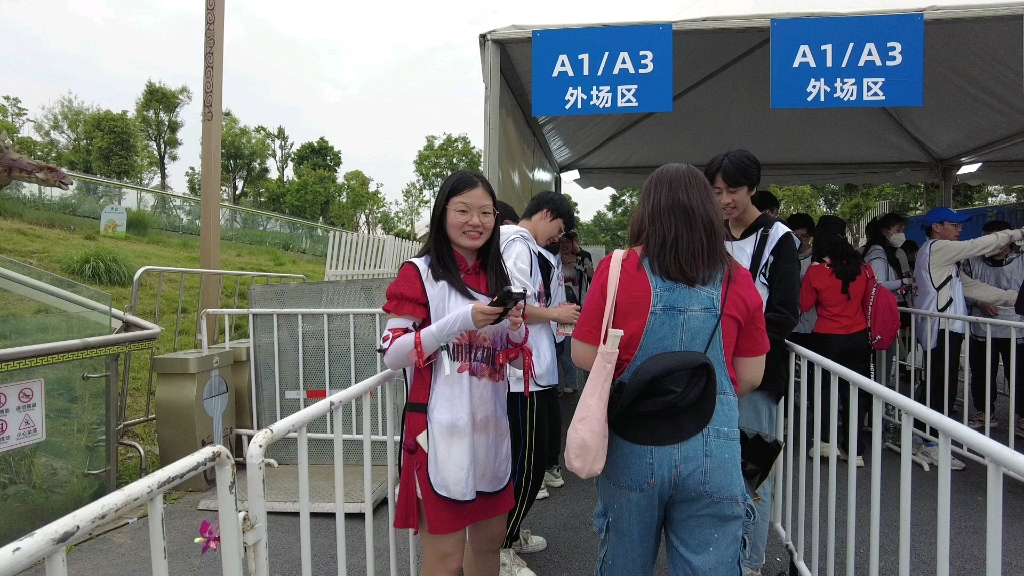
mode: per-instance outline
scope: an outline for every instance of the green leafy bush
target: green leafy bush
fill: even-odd
[[[95,247],[85,251],[64,261],[61,266],[62,271],[89,283],[103,285],[127,287],[132,284],[135,268],[129,260],[121,253],[102,247]]]
[[[151,228],[156,228],[156,220],[150,212],[143,210],[127,210],[126,230],[129,235],[140,237],[144,237],[148,235]]]
[[[12,201],[8,198],[0,197],[0,218],[21,219],[24,217],[24,208],[17,203]]]

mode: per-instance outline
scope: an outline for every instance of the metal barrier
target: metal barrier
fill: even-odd
[[[131,315],[140,315],[140,292],[145,278],[156,275],[157,288],[152,320],[153,324],[162,324],[161,304],[164,294],[165,277],[170,277],[170,284],[177,287],[176,309],[173,318],[174,323],[173,344],[169,350],[161,349],[160,353],[173,352],[193,347],[199,342],[200,298],[207,281],[219,283],[218,306],[222,303],[225,277],[234,278],[234,307],[238,306],[242,289],[248,279],[248,285],[261,281],[268,283],[275,279],[281,282],[290,281],[306,281],[305,275],[276,273],[146,266],[136,272],[133,283],[131,300],[128,309]],[[129,401],[131,394],[130,380],[132,375],[132,352],[126,352],[118,410],[117,435],[121,440],[127,429],[156,419],[152,402],[154,378],[152,368],[152,361],[156,348],[150,347],[148,354],[149,359],[144,414],[129,420]],[[131,445],[141,456],[140,476],[146,476],[145,448],[135,442],[121,441],[126,445]],[[186,291],[197,289],[192,312],[186,312]],[[190,332],[193,327],[194,341],[182,342],[182,336]],[[229,335],[234,326],[234,318],[225,329]],[[169,319],[162,322],[169,325]],[[214,334],[215,341],[218,335]]]
[[[360,382],[355,381],[355,351],[358,341],[353,327],[357,316],[373,315],[378,336],[382,310],[269,309],[209,309],[203,315],[222,316],[226,324],[230,316],[245,315],[249,317],[250,341],[254,342],[254,317],[272,316],[274,343],[273,373],[276,391],[275,421],[259,431],[236,430],[237,435],[254,435],[246,448],[248,511],[253,532],[246,539],[251,553],[250,568],[255,561],[255,575],[269,576],[265,469],[269,452],[274,444],[286,438],[297,440],[301,559],[303,576],[312,574],[310,519],[310,441],[332,441],[331,458],[334,468],[334,488],[337,542],[338,574],[347,574],[344,475],[346,443],[360,442],[363,476],[366,553],[366,574],[375,574],[373,531],[373,486],[371,471],[374,461],[373,443],[383,443],[387,469],[390,574],[397,574],[397,530],[393,527],[395,512],[395,485],[397,477],[396,444],[401,441],[395,426],[400,399],[404,399],[405,385],[394,386],[395,380],[401,378],[401,372],[384,370],[378,356],[377,374]],[[281,412],[282,394],[278,328],[281,316],[294,316],[298,319],[297,332],[300,370],[290,378],[297,381],[300,409],[290,415]],[[303,352],[304,317],[319,319],[314,323],[322,326],[324,363],[321,384],[326,398],[306,407],[306,373]],[[350,331],[350,382],[333,382],[329,351],[332,347],[328,325],[332,317],[347,318]],[[409,536],[410,574],[415,574],[415,549],[411,530]],[[201,321],[204,351],[209,344],[207,322]],[[255,383],[257,358],[251,362],[252,378]],[[358,345],[375,349],[375,342],[359,342]],[[343,423],[349,419],[353,427],[345,433]],[[253,413],[255,423],[257,414],[254,384]],[[325,433],[318,433],[324,420],[326,424]],[[332,394],[331,390],[345,388]]]
[[[858,414],[859,390],[871,397],[870,484],[869,557],[867,568],[855,565],[858,523],[856,518],[857,468],[856,457],[849,456],[847,462],[845,517],[845,574],[879,574],[883,428],[883,415],[887,405],[898,410],[902,446],[911,446],[915,419],[938,431],[938,489],[936,574],[949,575],[950,546],[952,441],[956,441],[982,459],[987,468],[986,545],[986,575],[1002,574],[1002,511],[1004,474],[1024,474],[1023,455],[901,394],[799,346],[789,343],[791,368],[798,362],[800,378],[792,369],[788,396],[779,403],[776,435],[786,441],[785,453],[776,464],[772,516],[772,525],[784,543],[799,574],[816,575],[823,564],[829,576],[836,572],[837,460],[841,449],[851,456],[857,453],[856,443],[862,424],[857,417],[846,417],[849,441],[845,447],[838,444],[839,379],[848,381],[851,389],[847,414]],[[902,450],[900,464],[899,548],[897,561],[900,576],[910,575],[911,549],[911,511],[913,476],[911,450]],[[827,503],[827,531],[825,537],[825,561],[821,563],[821,494],[822,490],[821,449],[810,449],[809,442],[822,438],[822,384],[830,386]],[[809,393],[809,363],[813,364],[813,401]],[[808,483],[808,453],[812,456],[812,477]],[[809,522],[811,532],[808,546],[806,530]],[[811,510],[808,516],[808,485]]]
[[[229,452],[223,446],[209,446],[155,472],[146,478],[134,482],[0,549],[0,576],[13,576],[45,558],[45,573],[49,576],[68,575],[66,549],[88,538],[91,531],[110,522],[120,514],[144,503],[148,504],[148,516],[152,573],[158,576],[165,576],[169,574],[164,517],[164,493],[196,475],[212,467],[216,469],[222,573],[226,576],[243,576],[243,546],[241,532],[241,522],[235,494],[234,463]]]
[[[1017,429],[1016,421],[1022,414],[1017,410],[1018,398],[1017,381],[1024,376],[1018,374],[1018,362],[1024,362],[1018,354],[1024,352],[1024,323],[996,319],[931,312],[914,309],[900,309],[916,319],[924,317],[931,318],[938,322],[943,348],[940,358],[950,358],[950,322],[965,322],[964,340],[956,362],[960,368],[954,373],[948,369],[943,370],[943,414],[950,417],[949,407],[954,403],[949,400],[961,402],[963,407],[960,423],[978,429],[982,434],[1014,448],[1016,435],[1024,436],[1024,429]],[[909,375],[910,388],[916,392],[912,397],[931,406],[933,390],[929,383],[936,367],[933,361],[933,350],[927,350],[918,343],[917,322],[908,330],[910,347],[906,352],[907,361],[901,364]],[[1001,396],[1009,399],[1005,428],[995,425],[996,419],[991,410]],[[1003,378],[999,379],[993,363],[993,351],[1005,345],[1009,362],[1003,361]],[[983,378],[985,394],[984,398],[974,398],[971,392],[972,382],[977,377]],[[962,447],[953,447],[959,454],[984,464],[983,458]],[[1010,331],[1007,339],[993,338],[992,331],[999,328]],[[972,412],[984,414],[984,422],[972,422]],[[901,344],[897,344],[896,358],[902,357]],[[992,398],[993,382],[997,383],[996,392],[997,398]],[[984,374],[980,376],[973,371],[981,367]],[[905,385],[906,381],[898,380],[900,385]],[[890,379],[882,380],[888,386]],[[983,360],[978,358],[978,354],[983,354]]]

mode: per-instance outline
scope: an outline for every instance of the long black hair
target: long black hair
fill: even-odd
[[[846,221],[840,218],[829,214],[820,218],[814,233],[814,242],[812,248],[812,257],[814,262],[824,262],[827,258],[834,275],[843,283],[842,293],[848,295],[848,285],[856,280],[863,268],[863,260],[861,255],[850,243],[846,237]]]
[[[430,271],[435,279],[449,283],[461,294],[472,299],[473,297],[470,289],[463,280],[456,261],[454,251],[447,233],[447,206],[454,198],[477,188],[483,188],[489,195],[493,203],[497,207],[497,198],[494,189],[483,175],[470,171],[457,171],[450,175],[440,187],[431,214],[429,231],[423,247],[418,256],[430,256]],[[502,259],[499,243],[500,223],[496,220],[490,236],[477,253],[481,268],[486,274],[488,296],[496,296],[502,289],[510,284],[509,276]]]

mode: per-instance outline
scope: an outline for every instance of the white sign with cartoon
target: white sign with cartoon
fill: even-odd
[[[104,208],[101,214],[100,227],[100,234],[104,236],[110,236],[122,238],[126,237],[126,227],[127,215],[126,210],[123,206],[115,204],[110,204]]]
[[[43,387],[45,382],[41,379],[37,379],[0,386],[0,452],[41,442],[45,439],[45,419]]]

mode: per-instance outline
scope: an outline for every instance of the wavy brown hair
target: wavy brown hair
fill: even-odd
[[[709,284],[723,274],[730,261],[725,245],[726,238],[722,214],[708,180],[701,171],[691,165],[678,163],[660,166],[644,183],[630,227],[629,239],[631,246],[642,247],[644,256],[648,259],[653,272],[664,279],[690,286]]]

